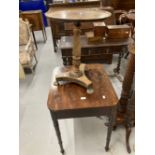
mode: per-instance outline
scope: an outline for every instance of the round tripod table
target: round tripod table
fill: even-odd
[[[97,21],[98,21],[102,20],[111,16],[111,13],[107,11],[101,10],[96,8],[96,9],[79,8],[75,9],[76,8],[72,9],[64,10],[59,10],[54,12],[46,13],[47,18],[52,18],[52,20],[56,20],[68,22],[74,22],[73,37],[73,51],[72,55],[73,63],[72,69],[64,73],[59,73],[61,74],[57,75],[55,85],[59,85],[59,81],[64,81],[73,82],[78,84],[86,88],[88,93],[90,94],[93,93],[92,81],[89,80],[85,74],[85,66],[84,64],[80,64],[81,62],[81,53],[80,34],[80,22]]]

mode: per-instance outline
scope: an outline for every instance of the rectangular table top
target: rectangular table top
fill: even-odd
[[[93,48],[99,47],[120,46],[124,46],[122,45],[126,46],[132,42],[133,40],[131,38],[124,40],[105,40],[101,43],[97,43],[99,44],[95,43],[89,44],[87,40],[86,36],[81,36],[81,48],[91,48],[95,47]],[[71,49],[73,46],[73,42],[72,44],[73,38],[72,36],[63,36],[62,38],[61,36],[60,43],[60,48],[63,49]]]
[[[104,69],[103,65],[99,64],[88,64],[90,65],[86,65],[85,72],[87,76],[91,81],[92,79],[94,92],[93,94],[87,94],[85,88],[76,84],[72,83],[68,83],[64,85],[54,86],[55,76],[60,72],[64,72],[69,70],[71,66],[67,67],[58,67],[54,69],[52,76],[51,88],[50,89],[48,99],[48,108],[52,111],[74,110],[85,109],[102,108],[107,107],[111,107],[117,105],[118,101],[118,99],[111,82],[109,78]]]

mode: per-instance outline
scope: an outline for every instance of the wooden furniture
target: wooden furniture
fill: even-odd
[[[100,21],[107,18],[111,16],[111,14],[110,12],[98,9],[85,9],[81,8],[79,9],[60,10],[59,10],[52,13],[47,13],[46,15],[47,17],[57,21],[70,21],[74,22],[73,37],[73,43],[72,62],[72,66],[71,70],[56,77],[56,84],[59,84],[59,81],[67,81],[76,83],[86,88],[87,93],[93,93],[92,83],[93,82],[89,80],[85,74],[84,69],[85,71],[85,66],[80,64],[81,62],[81,46],[80,35],[81,29],[80,31],[81,22],[98,21]]]
[[[135,41],[135,10],[131,9],[133,10],[129,10],[129,12],[126,12],[120,15],[119,20],[119,24],[126,24],[130,25],[131,29],[131,36]],[[126,59],[128,57],[129,53],[130,52],[128,52],[125,57]]]
[[[104,37],[106,36],[106,32],[107,28],[105,22],[94,22],[93,25],[94,34],[95,36],[99,36],[103,38]]]
[[[127,10],[127,11],[131,9],[134,9],[135,7],[135,0],[101,0],[101,2],[103,5],[104,6],[111,6],[115,9],[113,10]]]
[[[131,31],[131,27],[127,25],[108,25],[107,28],[107,39],[113,40],[114,39],[119,40],[117,39],[123,40],[128,39],[130,37]]]
[[[50,91],[49,90],[48,101],[48,107],[50,111],[53,122],[57,136],[61,151],[61,153],[64,153],[64,150],[62,142],[61,135],[58,122],[58,119],[65,119],[70,118],[85,117],[98,116],[105,115],[109,117],[109,123],[107,135],[106,145],[105,148],[107,152],[109,149],[109,145],[111,137],[112,129],[113,125],[115,122],[116,110],[118,99],[110,81],[110,80],[105,71],[103,67],[103,65],[96,64],[92,64],[90,65],[86,65],[86,69],[85,71],[90,80],[93,82],[94,89],[94,93],[90,95],[86,93],[84,88],[78,85],[71,83],[67,85],[54,86],[55,76],[60,72],[66,72],[66,70],[70,70],[70,67],[60,67],[56,68],[53,72]]]
[[[114,10],[115,20],[115,24],[120,24],[119,19],[120,15],[125,13],[132,9],[135,9],[135,0],[100,0],[101,2],[101,6],[112,6]]]
[[[72,31],[73,31],[74,26],[73,21],[63,21],[57,20],[57,21],[50,18],[50,14],[54,13],[55,11],[62,10],[79,9],[84,8],[86,9],[91,8],[89,9],[95,8],[93,9],[99,8],[100,4],[100,1],[93,1],[89,2],[79,2],[71,3],[53,4],[49,5],[49,9],[47,13],[46,13],[48,20],[48,22],[51,28],[52,35],[54,46],[54,51],[56,52],[58,47],[57,46],[57,41],[63,36],[73,35]],[[85,25],[82,21],[81,24],[81,34],[85,34],[84,33],[93,29],[93,23],[89,21],[85,21]],[[114,16],[112,16],[104,20],[105,22],[109,24],[113,24],[114,22]],[[111,10],[112,15],[113,14],[113,10]]]
[[[88,44],[87,40],[85,36],[81,36],[81,61],[84,63],[106,63],[111,64],[112,60],[112,55],[115,54],[119,54],[118,63],[116,68],[114,71],[118,74],[120,70],[121,60],[123,53],[127,50],[127,46],[133,41],[132,39],[124,40],[113,40],[115,41],[110,40],[106,40],[102,43],[96,44]],[[71,65],[72,63],[72,49],[73,45],[72,44],[72,39],[74,39],[70,36],[65,36],[67,37],[61,37],[60,43],[60,47],[62,55],[63,63],[65,65]]]
[[[29,20],[25,21],[23,21],[20,17],[19,22],[19,58],[20,64],[21,64],[23,68],[27,68],[31,69],[32,73],[34,70],[34,69],[36,66],[38,62],[37,58],[35,54],[36,50],[32,41],[30,25],[28,21]],[[35,59],[35,64],[33,64],[33,60]]]
[[[115,9],[110,11],[111,10],[106,10],[109,11],[112,13],[112,14],[111,18],[106,19],[105,22],[107,24],[115,24],[115,11],[114,10],[122,10],[122,9],[125,10],[134,9],[135,7],[135,0],[114,0],[108,1],[110,0],[104,0],[106,5],[105,4],[103,9],[108,9],[104,7],[106,6],[111,6]],[[48,12],[49,14],[58,10],[64,10],[74,8],[101,8],[102,10],[102,4],[100,4],[100,1],[90,1],[86,2],[81,2],[69,3],[53,4],[49,4],[49,8]],[[73,28],[72,27],[71,31],[66,30],[64,26],[65,24],[64,22],[60,21],[53,21],[53,20],[49,18],[48,21],[49,24],[51,28],[53,41],[54,45],[54,50],[56,53],[57,49],[57,40],[58,40],[63,36],[71,35],[73,34],[69,32],[71,32]],[[88,29],[88,31],[92,30],[92,23],[90,24],[91,23],[87,24],[87,28],[83,30],[82,28],[82,33],[87,31]],[[73,25],[71,21],[70,23]],[[117,14],[116,15],[117,17]]]
[[[134,128],[135,124],[135,88],[133,88],[130,93],[130,96],[128,102],[126,116],[125,115],[126,119],[125,117],[126,121],[125,119],[126,123],[126,145],[128,153],[131,153],[131,149],[130,147],[129,140],[132,129],[133,126]]]
[[[43,21],[42,12],[41,10],[36,10],[34,11],[23,11],[20,13],[20,17],[24,19],[24,20],[27,19],[28,19],[28,20],[32,25],[32,30],[35,31],[39,31],[41,30],[43,35],[44,41],[45,43],[47,39],[47,37],[46,32]],[[34,33],[33,34],[34,36]]]
[[[126,142],[127,150],[130,154],[131,150],[129,144],[129,137],[131,130],[131,125],[132,127],[134,123],[134,116],[133,114],[135,109],[134,108],[134,96],[133,92],[134,90],[134,86],[133,81],[134,83],[135,69],[135,47],[134,43],[132,44],[130,44],[129,48],[130,56],[128,62],[127,68],[123,83],[122,87],[122,91],[118,106],[117,114],[117,118],[116,125],[124,125],[126,128]]]

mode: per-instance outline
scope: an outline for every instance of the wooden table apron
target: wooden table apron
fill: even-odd
[[[58,119],[76,118],[81,117],[88,117],[105,115],[109,118],[109,122],[105,149],[107,151],[109,150],[109,146],[113,125],[115,124],[117,105],[118,99],[110,81],[101,64],[93,64],[89,65],[86,65],[87,69],[85,70],[88,70],[90,74],[87,74],[90,76],[94,83],[94,90],[95,90],[94,94],[90,96],[85,93],[85,89],[80,86],[78,86],[74,84],[67,84],[63,86],[53,86],[54,77],[56,76],[55,71],[54,69],[53,73],[52,84],[49,94],[48,99],[48,106],[53,122],[56,132],[61,151],[61,153],[64,153],[64,149],[62,143],[61,135],[58,122]],[[87,101],[83,101],[78,98],[82,95],[87,97]],[[102,94],[106,95],[106,100],[102,99]],[[60,69],[63,73],[66,70]],[[75,93],[75,89],[77,89],[77,93]],[[60,67],[63,68],[69,68],[67,67]],[[103,86],[104,88],[101,87]]]
[[[49,109],[51,114],[57,119],[64,119],[71,118],[86,117],[91,117],[105,115],[109,117],[111,117],[111,116],[116,109],[117,109],[115,105],[115,108],[114,106],[112,107],[96,108],[83,109],[71,110],[67,110],[53,111]]]

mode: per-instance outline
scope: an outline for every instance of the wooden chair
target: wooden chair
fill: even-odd
[[[33,70],[36,66],[38,62],[35,54],[36,50],[35,49],[34,43],[32,42],[32,38],[31,34],[30,25],[28,21],[23,21],[20,17],[19,22],[19,58],[20,64],[21,64],[23,68],[30,68],[33,74]],[[33,60],[35,59],[35,64],[33,64]]]

